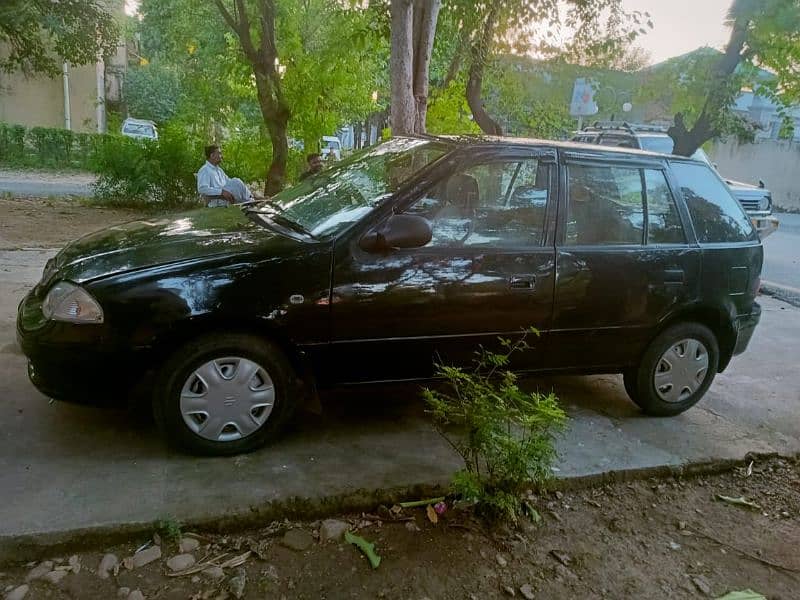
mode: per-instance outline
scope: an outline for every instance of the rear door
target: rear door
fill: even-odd
[[[650,339],[657,324],[678,306],[690,302],[696,297],[700,270],[700,249],[686,234],[686,215],[680,211],[663,162],[644,157],[597,160],[567,153],[563,158],[556,254],[556,285],[553,324],[546,358],[548,367],[561,369],[611,371],[634,364]]]

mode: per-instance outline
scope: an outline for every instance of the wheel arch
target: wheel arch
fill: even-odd
[[[183,320],[174,324],[167,330],[156,336],[152,343],[152,352],[150,356],[150,368],[157,368],[165,360],[182,346],[194,339],[217,332],[237,333],[257,336],[276,344],[286,357],[295,373],[298,383],[315,389],[314,374],[307,356],[301,350],[286,334],[284,330],[275,324],[265,320],[253,318],[241,318],[233,316],[221,318],[217,316],[206,315]]]
[[[737,333],[730,310],[718,306],[702,305],[696,305],[682,309],[672,314],[661,322],[651,339],[650,343],[668,328],[677,324],[687,322],[694,322],[699,323],[709,328],[716,338],[719,349],[719,358],[717,372],[723,372],[728,365],[733,355],[737,337]]]

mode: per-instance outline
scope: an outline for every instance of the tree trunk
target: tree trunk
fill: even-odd
[[[405,135],[425,132],[429,83],[429,69],[437,21],[442,0],[391,0],[391,57],[390,61],[391,81],[390,124],[393,135]]]
[[[742,52],[747,40],[747,34],[750,23],[749,17],[740,16],[734,23],[729,41],[724,54],[718,60],[713,70],[709,84],[709,91],[702,110],[691,130],[686,127],[683,114],[679,113],[675,115],[673,126],[669,128],[668,133],[674,142],[673,153],[684,156],[691,156],[702,144],[720,134],[713,122],[712,115],[725,111],[733,99],[729,91],[731,78],[742,59]]]
[[[425,133],[429,87],[429,69],[439,11],[441,6],[441,0],[414,0],[414,18],[413,39],[414,45],[413,68],[413,92],[415,103],[415,133]]]
[[[391,0],[391,55],[390,62],[391,84],[391,126],[393,135],[405,135],[414,133],[416,111],[413,92],[413,0]]]
[[[260,0],[258,7],[259,14],[257,21],[261,27],[253,28],[244,0],[235,0],[235,10],[231,13],[221,0],[213,0],[226,22],[239,39],[242,51],[250,64],[255,77],[258,98],[263,120],[269,133],[272,147],[272,161],[266,172],[265,195],[270,196],[282,190],[284,185],[288,152],[287,125],[291,114],[282,92],[280,76],[276,69],[277,53],[275,38],[275,0]],[[260,35],[255,39],[259,42],[257,48],[250,29],[256,29]]]
[[[470,54],[471,61],[466,89],[466,98],[474,119],[483,132],[489,135],[503,135],[502,128],[486,111],[482,98],[482,84],[485,67],[488,59],[494,34],[497,4],[494,4],[489,14],[482,33],[473,44]]]

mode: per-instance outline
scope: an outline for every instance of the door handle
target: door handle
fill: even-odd
[[[535,288],[535,276],[513,276],[509,278],[509,288],[513,290],[522,291],[533,291]]]
[[[665,284],[680,285],[685,283],[685,274],[683,269],[675,268],[672,268],[663,270],[663,281]]]

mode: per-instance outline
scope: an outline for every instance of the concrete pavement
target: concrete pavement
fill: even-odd
[[[373,387],[337,391],[324,396],[325,417],[301,415],[284,438],[257,453],[233,458],[213,459],[183,456],[166,448],[151,425],[124,412],[50,403],[26,381],[25,360],[14,343],[14,312],[18,301],[37,278],[50,251],[0,251],[0,503],[0,555],[28,544],[55,542],[83,532],[119,527],[131,530],[165,517],[196,524],[247,519],[249,524],[302,509],[324,512],[354,503],[384,502],[392,490],[409,496],[445,483],[459,465],[456,457],[430,426],[415,386]],[[627,399],[618,376],[540,378],[528,385],[556,391],[573,419],[559,442],[558,475],[566,477],[718,459],[741,459],[749,452],[800,453],[800,377],[795,358],[800,355],[800,310],[769,297],[762,298],[763,318],[747,353],[734,359],[727,372],[719,376],[700,406],[670,420],[645,417]],[[92,373],[76,373],[75,377],[90,377]]]

